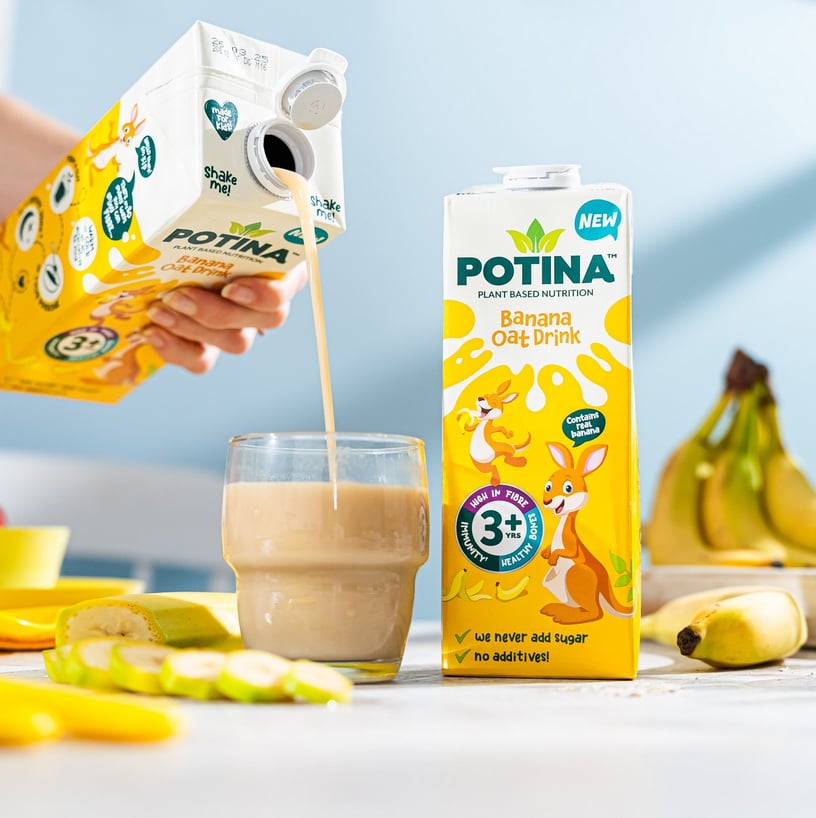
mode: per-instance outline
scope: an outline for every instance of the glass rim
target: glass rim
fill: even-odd
[[[424,450],[424,442],[421,438],[401,434],[354,432],[335,432],[316,431],[312,432],[266,432],[244,433],[229,438],[229,447],[257,448],[274,443],[279,444],[275,447],[278,451],[282,450],[324,452],[330,439],[340,446],[344,443],[362,444],[369,443],[368,451],[378,453],[418,449]],[[354,451],[361,452],[367,450],[365,445],[354,445]],[[310,441],[314,442],[312,446],[296,445]]]

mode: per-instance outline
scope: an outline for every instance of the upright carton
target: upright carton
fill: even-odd
[[[279,276],[304,259],[300,224],[291,195],[272,170],[277,166],[296,171],[309,180],[318,244],[334,238],[346,228],[343,198],[340,111],[345,92],[345,58],[322,48],[304,56],[199,21],[137,81],[0,227],[0,388],[114,403],[162,365],[161,359],[143,337],[146,307],[167,289],[192,284],[218,289],[237,275]]]
[[[503,168],[503,184],[475,188],[445,199],[444,270],[442,660],[444,674],[474,676],[632,678],[636,675],[639,637],[639,509],[631,341],[631,198],[628,190],[616,184],[581,185],[576,165]]]

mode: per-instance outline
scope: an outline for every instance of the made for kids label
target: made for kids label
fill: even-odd
[[[468,496],[459,509],[456,520],[456,539],[463,554],[472,564],[484,570],[498,573],[512,571],[524,566],[533,558],[540,548],[543,534],[542,514],[531,497],[524,491],[512,485],[500,484],[478,489]]]

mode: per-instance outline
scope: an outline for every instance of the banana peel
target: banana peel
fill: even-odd
[[[130,594],[88,600],[63,609],[57,619],[56,640],[57,646],[96,636],[117,636],[178,647],[203,647],[225,650],[242,648],[236,593],[200,592]]]

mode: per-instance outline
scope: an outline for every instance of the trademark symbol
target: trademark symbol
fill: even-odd
[[[617,253],[608,253],[607,256],[607,258],[612,259],[616,259],[617,257]]]

